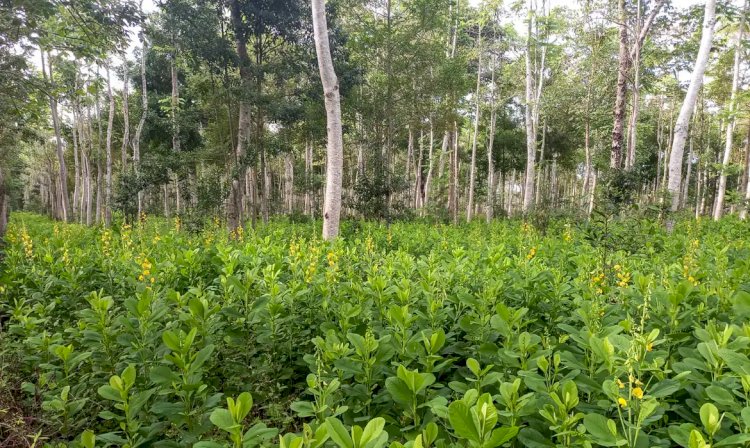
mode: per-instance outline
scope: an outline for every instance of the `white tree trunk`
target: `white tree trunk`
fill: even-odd
[[[112,182],[112,139],[115,108],[115,102],[111,86],[109,64],[107,63],[105,67],[107,80],[107,85],[109,104],[109,111],[106,141],[106,168],[105,191],[104,218],[105,222],[105,226],[110,227],[112,215],[111,210]]]
[[[722,162],[722,167],[717,189],[716,205],[713,216],[713,220],[719,220],[723,213],[724,200],[726,191],[727,177],[727,170],[731,157],[735,124],[735,118],[736,100],[739,83],[740,67],[744,27],[744,15],[747,9],[748,0],[746,0],[741,16],[739,27],[737,33],[737,40],[735,48],[731,93],[728,108],[729,115],[726,132],[725,145]]]
[[[674,134],[669,161],[669,167],[668,190],[672,198],[672,211],[678,210],[680,203],[680,190],[682,178],[682,170],[684,150],[690,120],[708,61],[713,37],[716,18],[715,12],[716,0],[706,0],[702,34],[700,46],[690,84],[675,124]]]
[[[57,158],[58,158],[60,182],[60,206],[61,204],[60,216],[63,221],[68,221],[70,210],[67,183],[67,171],[64,153],[64,149],[57,106],[59,106],[54,94],[49,94],[49,103],[52,117],[55,136]],[[50,54],[48,52],[49,74],[48,81],[53,82],[53,68]],[[46,74],[44,60],[44,50],[40,49],[40,53],[42,57],[42,69],[43,75],[46,79]]]
[[[125,173],[127,166],[128,153],[127,151],[129,143],[130,132],[129,115],[129,76],[127,68],[127,61],[123,61],[123,90],[122,94],[123,104],[123,133],[121,151],[121,171]]]
[[[329,43],[327,23],[324,0],[312,0],[312,11],[315,43],[319,69],[324,92],[327,124],[327,156],[322,235],[324,240],[333,240],[338,236],[341,205],[342,173],[343,165],[343,141],[338,79],[335,73]]]
[[[141,115],[136,130],[133,143],[133,164],[137,177],[140,172],[140,142],[143,128],[146,120],[148,109],[148,101],[146,77],[146,67],[147,45],[145,38],[145,33],[141,32],[141,36],[142,50],[140,63],[141,85],[141,98],[142,106]],[[137,206],[139,220],[143,212],[143,191],[139,188],[137,195]]]
[[[475,183],[476,173],[476,159],[478,135],[480,117],[481,95],[482,49],[482,28],[480,25],[478,35],[478,40],[477,47],[479,52],[478,59],[475,106],[475,111],[473,135],[472,145],[471,160],[469,176],[468,198],[467,205],[467,213],[466,218],[469,223],[473,216]]]
[[[533,108],[533,81],[531,61],[531,45],[532,23],[533,12],[531,0],[529,0],[528,13],[528,29],[525,60],[526,67],[525,116],[527,159],[523,194],[522,211],[524,214],[528,212],[532,206],[535,175],[536,139],[532,110]]]

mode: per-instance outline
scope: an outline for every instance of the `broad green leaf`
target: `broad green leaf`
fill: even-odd
[[[216,426],[226,431],[229,431],[240,426],[234,422],[231,414],[228,409],[218,408],[213,411],[210,416],[210,421]]]
[[[325,423],[328,429],[328,434],[333,441],[337,444],[339,448],[352,448],[354,447],[352,439],[348,432],[341,421],[334,417],[328,417]]]
[[[504,444],[514,438],[518,434],[519,428],[514,426],[510,427],[504,427],[498,428],[492,431],[490,438],[483,443],[482,448],[496,448]]]
[[[364,429],[361,437],[359,440],[359,446],[363,447],[373,440],[377,439],[383,431],[385,425],[385,421],[382,417],[378,417],[371,420],[367,424]]]
[[[456,434],[460,437],[471,441],[475,443],[480,443],[480,434],[474,423],[469,406],[462,401],[458,400],[450,404],[448,410],[449,416],[449,420]]]
[[[609,447],[614,446],[620,446],[625,444],[628,442],[623,438],[619,437],[614,422],[599,414],[586,414],[583,421],[586,431],[591,434],[595,442],[600,445]]]
[[[701,421],[707,433],[712,435],[716,433],[720,427],[720,415],[718,410],[714,404],[710,403],[706,403],[700,407],[700,415]]]

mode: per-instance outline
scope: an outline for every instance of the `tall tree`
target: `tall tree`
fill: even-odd
[[[618,0],[619,26],[619,43],[618,66],[618,73],[616,89],[616,98],[614,110],[614,122],[612,136],[610,167],[616,169],[620,169],[622,162],[622,150],[624,138],[623,130],[624,132],[627,87],[628,65],[628,24],[625,0]]]
[[[64,150],[64,144],[61,129],[60,119],[58,113],[58,101],[56,96],[53,78],[53,66],[51,53],[47,52],[47,58],[48,66],[45,70],[44,49],[40,47],[42,71],[44,78],[49,82],[51,87],[48,94],[49,104],[52,118],[59,169],[59,193],[60,213],[59,218],[67,222],[69,218],[70,210],[67,179],[68,181],[68,176]]]
[[[481,88],[482,66],[482,24],[481,19],[478,27],[477,44],[478,57],[477,62],[477,75],[475,97],[475,105],[474,124],[472,138],[472,143],[471,160],[469,178],[469,186],[466,218],[468,223],[472,220],[474,208],[474,195],[476,172],[476,164],[477,146],[479,130],[481,103]]]
[[[713,215],[714,220],[719,220],[723,213],[727,182],[727,171],[731,157],[736,118],[735,116],[740,74],[740,67],[742,51],[745,21],[745,16],[748,6],[748,0],[746,0],[741,13],[734,51],[733,71],[732,80],[731,91],[727,110],[728,114],[728,119],[726,129],[725,146],[722,161],[722,165],[716,195],[716,202]]]
[[[323,239],[328,240],[334,239],[338,236],[341,205],[341,198],[343,159],[343,143],[338,79],[335,72],[329,44],[328,31],[324,0],[312,0],[312,13],[315,44],[321,80],[323,87],[325,101],[327,128],[327,157],[323,219]]]
[[[535,11],[533,5],[533,0],[528,0],[528,7],[526,47],[525,60],[526,71],[525,84],[525,117],[527,157],[523,196],[522,210],[524,214],[529,212],[533,204],[534,192],[535,170],[537,144],[536,141],[536,132],[533,119],[534,99],[534,87],[532,65],[532,35],[533,23],[535,19]]]
[[[681,186],[684,149],[687,138],[690,121],[698,94],[703,81],[703,77],[709,58],[716,20],[716,0],[706,0],[700,45],[689,86],[674,128],[674,135],[669,160],[668,192],[670,193],[672,201],[671,209],[676,212],[680,206],[680,190]]]

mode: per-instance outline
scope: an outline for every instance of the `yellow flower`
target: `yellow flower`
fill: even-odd
[[[652,343],[648,343],[646,346],[646,350],[647,352],[651,352],[653,349],[653,345]]]
[[[617,379],[616,382],[617,386],[618,384],[619,389],[623,389],[625,386],[623,382],[619,379]]]
[[[618,264],[615,264],[617,265],[613,265],[615,266],[613,267],[615,271],[619,271],[621,268],[622,267]]]
[[[639,387],[637,387],[632,390],[632,396],[638,399],[642,399],[644,395],[644,394],[643,390]]]
[[[627,406],[627,400],[621,397],[620,396],[618,399],[618,402],[621,408],[626,408]]]

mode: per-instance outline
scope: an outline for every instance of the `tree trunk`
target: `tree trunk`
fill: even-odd
[[[115,108],[115,101],[111,87],[109,63],[105,64],[109,104],[109,110],[106,143],[106,169],[105,192],[105,207],[104,212],[105,226],[108,227],[111,225],[112,213],[111,208],[112,186],[112,142]]]
[[[740,192],[744,195],[744,203],[739,214],[740,219],[745,220],[747,216],[748,204],[750,204],[750,122],[749,120],[745,144],[745,163],[744,182],[740,186],[745,190]]]
[[[637,139],[637,126],[639,113],[640,89],[640,45],[635,44],[634,48],[635,54],[632,58],[632,66],[634,73],[633,77],[631,113],[628,125],[628,129],[627,148],[625,160],[625,169],[629,170],[634,166],[636,153]],[[641,1],[637,0],[636,32],[638,35],[641,19]]]
[[[468,199],[467,204],[467,214],[466,216],[467,222],[471,222],[473,215],[475,182],[476,172],[476,159],[478,135],[480,118],[480,110],[481,102],[480,95],[481,91],[482,51],[482,28],[480,25],[478,33],[478,41],[477,46],[479,51],[478,60],[476,89],[474,125],[472,143],[471,161],[469,173]]]
[[[179,154],[181,150],[180,139],[180,128],[177,114],[179,109],[179,86],[176,62],[177,52],[175,48],[170,58],[171,88],[171,99],[170,116],[172,131],[172,149],[175,154]],[[181,203],[181,197],[179,174],[175,171],[172,175],[175,188],[175,210],[178,216],[182,210]]]
[[[688,155],[687,170],[684,185],[682,189],[681,207],[683,207],[687,204],[687,200],[689,195],[689,189],[692,170],[693,146],[693,137],[691,134],[690,138]]]
[[[488,143],[487,150],[488,171],[487,176],[487,200],[486,219],[488,223],[492,221],[494,217],[495,189],[495,167],[493,154],[494,142],[494,137],[496,126],[497,115],[495,74],[496,72],[495,61],[497,61],[493,55],[493,67],[491,77],[491,82],[492,90],[490,98],[490,122]]]
[[[422,206],[423,210],[427,208],[429,201],[433,181],[433,177],[434,157],[433,158],[434,150],[433,148],[434,144],[434,129],[433,118],[431,115],[430,120],[429,142],[428,153],[428,169],[426,178],[424,186],[424,196],[422,202]]]
[[[135,173],[140,184],[140,144],[142,132],[147,117],[148,109],[148,102],[146,74],[147,43],[145,39],[145,33],[141,31],[140,39],[141,37],[142,48],[140,64],[141,82],[141,116],[137,126],[133,143],[133,162]],[[143,192],[139,185],[137,196],[137,206],[139,220],[143,213]]]
[[[449,208],[451,219],[454,224],[458,224],[458,201],[459,179],[459,134],[457,124],[454,120],[453,127],[453,131],[452,150],[450,154],[451,163],[450,164],[449,197]]]
[[[0,246],[3,237],[4,237],[7,228],[8,216],[8,197],[6,192],[5,179],[4,172],[2,166],[0,166]]]
[[[616,90],[616,98],[614,110],[614,122],[612,136],[610,166],[615,169],[620,169],[622,162],[623,132],[624,127],[627,89],[628,61],[628,45],[627,16],[625,6],[625,0],[618,0],[618,6],[620,25],[619,39],[618,70],[618,74]]]
[[[421,208],[424,196],[423,193],[423,167],[424,145],[424,130],[420,125],[420,133],[418,141],[418,148],[419,146],[418,156],[415,162],[415,172],[414,195],[414,206],[415,210]]]
[[[290,153],[286,153],[284,159],[284,194],[287,214],[292,214],[294,211],[294,172],[293,155]]]
[[[312,142],[308,139],[306,139],[305,146],[305,183],[304,206],[305,215],[312,217],[313,216],[312,195],[312,176],[313,172],[312,149]]]
[[[319,69],[324,92],[327,124],[327,155],[322,236],[324,240],[333,240],[338,236],[341,205],[341,197],[343,158],[343,141],[338,79],[335,73],[329,46],[328,31],[324,0],[312,0],[312,9],[315,45]]]
[[[123,104],[123,133],[121,151],[121,172],[124,174],[127,168],[128,154],[128,148],[130,136],[129,111],[129,85],[130,81],[127,66],[127,61],[123,61],[123,90],[122,94]]]
[[[86,106],[87,114],[87,123],[86,127],[88,136],[88,152],[86,155],[85,163],[86,171],[86,200],[85,198],[86,206],[86,225],[92,225],[95,219],[93,213],[95,210],[93,206],[93,193],[92,182],[93,178],[92,174],[91,157],[93,154],[93,132],[91,110],[90,104]]]
[[[97,131],[98,136],[97,141],[96,170],[97,168],[96,189],[96,198],[95,219],[95,223],[100,224],[102,220],[103,192],[102,194],[103,172],[101,163],[102,159],[102,142],[103,138],[101,118],[101,106],[100,102],[101,98],[97,88],[96,101]],[[99,77],[99,69],[97,66],[97,80]]]
[[[67,171],[64,153],[64,149],[57,106],[57,100],[53,94],[48,95],[56,143],[56,151],[58,160],[60,181],[60,216],[62,220],[68,222],[70,210],[69,202],[67,180]],[[44,55],[44,50],[40,48],[43,76],[48,82],[53,83],[53,67],[50,54],[47,52],[48,60],[49,78],[45,70]]]
[[[251,112],[251,105],[246,97],[242,95],[239,101],[238,128],[237,143],[234,154],[234,173],[232,177],[230,193],[226,204],[227,224],[228,230],[232,231],[241,226],[244,219],[243,204],[243,195],[246,189],[246,181],[247,173],[246,162],[247,146],[250,136]],[[246,89],[251,78],[252,74],[247,48],[247,39],[242,21],[242,14],[239,0],[232,0],[230,4],[231,19],[234,31],[238,57],[241,86]]]
[[[744,26],[744,18],[748,5],[748,0],[746,1],[742,11],[737,36],[737,40],[735,48],[732,84],[728,110],[728,120],[725,141],[725,147],[723,155],[721,172],[718,185],[716,205],[713,216],[713,220],[719,220],[723,214],[724,200],[726,191],[727,177],[727,171],[731,158],[735,120],[736,99],[738,90],[742,49]]]
[[[690,120],[708,60],[714,32],[714,27],[716,20],[715,12],[716,0],[706,0],[702,34],[700,46],[690,84],[674,128],[674,136],[669,159],[669,167],[668,190],[672,197],[672,211],[679,210],[680,197],[679,195],[682,178],[682,169],[684,149]]]
[[[79,210],[80,207],[79,196],[81,185],[80,186],[81,173],[79,157],[79,153],[80,139],[77,131],[78,115],[77,111],[79,106],[77,104],[73,107],[72,116],[73,120],[71,130],[73,141],[74,171],[74,186],[72,210],[72,214],[71,218],[75,220],[80,215]]]
[[[522,212],[525,214],[529,212],[532,206],[535,175],[536,141],[535,129],[533,121],[533,81],[531,61],[531,41],[533,13],[531,0],[529,0],[528,13],[528,32],[527,36],[525,61],[526,65],[525,119],[526,135],[527,157],[524,188],[523,195]]]

